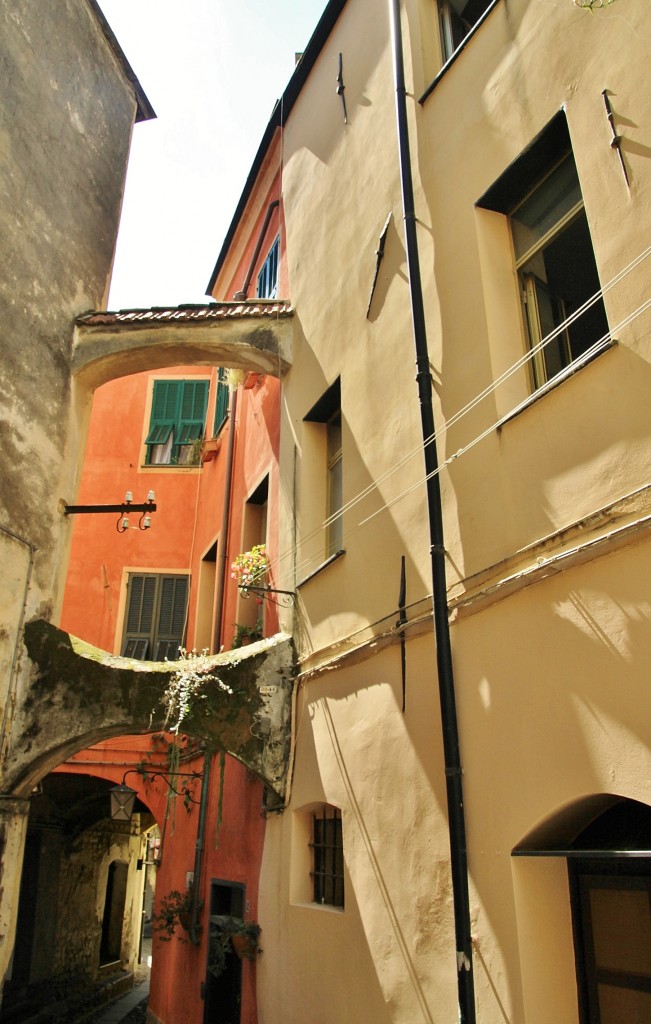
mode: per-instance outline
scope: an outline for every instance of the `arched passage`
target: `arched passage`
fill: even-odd
[[[73,375],[83,387],[93,389],[110,380],[137,372],[179,365],[205,365],[235,367],[283,377],[291,365],[292,353],[293,310],[286,302],[256,300],[242,303],[211,303],[204,306],[186,306],[169,309],[134,310],[111,313],[89,313],[77,318],[73,349]]]
[[[25,644],[32,664],[31,683],[22,700],[17,717],[23,741],[14,742],[6,773],[7,788],[14,796],[28,796],[38,780],[72,754],[114,735],[162,731],[166,726],[161,698],[176,667],[175,663],[149,663],[111,656],[41,620],[25,626]],[[224,688],[208,679],[183,722],[184,732],[205,744],[207,750],[225,750],[261,778],[281,799],[284,795],[288,763],[291,699],[294,659],[292,641],[282,634],[245,648],[208,658],[209,671],[223,682]]]

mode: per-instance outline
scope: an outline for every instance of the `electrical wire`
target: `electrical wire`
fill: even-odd
[[[430,436],[389,467],[386,471],[350,499],[339,509],[302,538],[303,545],[326,533],[329,527],[363,500],[374,490],[407,464],[429,444],[433,443],[485,399],[496,392],[499,387],[531,361],[599,300],[651,255],[650,245],[626,266],[543,339],[525,353],[485,388],[454,414]],[[608,345],[613,334],[624,328],[648,308],[649,302],[643,304],[595,343],[580,358],[581,364]],[[529,396],[507,414],[502,416],[483,432],[439,466],[438,472],[491,433],[506,419],[515,414],[531,400]],[[347,532],[347,536],[419,487],[427,480],[424,476],[417,482]],[[311,556],[296,565],[295,570],[299,578],[308,567],[318,561],[318,556]],[[293,556],[293,550],[289,549],[278,556],[278,564]],[[558,377],[554,377],[554,383],[558,383]]]

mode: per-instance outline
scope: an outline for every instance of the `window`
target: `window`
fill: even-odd
[[[343,842],[341,810],[329,805],[324,805],[321,809],[313,814],[311,849],[313,857],[313,868],[311,874],[313,882],[313,902],[344,908]]]
[[[538,389],[582,357],[589,358],[609,342],[608,326],[603,302],[600,296],[583,311],[583,306],[601,290],[576,167],[572,153],[565,117],[562,112],[477,204],[509,216],[528,345],[531,354],[531,379],[533,388]]]
[[[331,556],[341,549],[343,541],[342,520],[341,512],[342,506],[342,440],[341,413],[338,409],[329,419],[326,426],[327,436],[327,522],[326,530],[327,542],[327,557]]]
[[[203,437],[209,384],[208,380],[155,380],[154,384],[149,432],[145,442],[147,446],[146,464],[151,465],[177,465],[187,463],[192,451],[192,443]]]
[[[338,378],[304,418],[306,422],[322,424],[325,461],[324,474],[325,506],[321,514],[325,514],[325,549],[326,559],[342,551],[343,541],[343,520],[342,516],[343,500],[342,420],[341,413],[340,380]]]
[[[589,823],[572,844],[579,856],[569,861],[581,1024],[644,1024],[651,1019],[651,807],[633,800],[621,800]]]
[[[493,3],[495,0],[438,0],[442,42],[444,59],[448,60]]]
[[[184,575],[129,574],[127,588],[127,607],[122,648],[122,656],[143,660],[176,660],[184,640],[189,584],[189,577]]]
[[[222,428],[228,416],[229,402],[229,387],[226,381],[226,370],[223,368],[219,368],[217,390],[214,427],[213,434],[216,437]]]
[[[579,861],[575,868],[575,930],[581,955],[580,988],[583,999],[583,1020],[588,1024],[619,1024],[623,1021],[638,1024],[651,1020],[651,861],[633,858]]]
[[[276,298],[278,289],[279,251],[279,237],[276,237],[261,269],[258,275],[257,282],[257,297],[264,298]]]

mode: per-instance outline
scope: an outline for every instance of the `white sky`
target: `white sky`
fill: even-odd
[[[157,119],[135,125],[109,307],[115,309],[206,301],[205,289],[271,112],[293,72],[295,52],[304,50],[327,0],[130,0],[98,0],[101,7],[156,113]]]

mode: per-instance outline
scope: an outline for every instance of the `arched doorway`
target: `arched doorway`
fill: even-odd
[[[562,858],[566,859],[578,998],[578,1018],[581,1024],[646,1024],[651,1018],[651,807],[638,801],[606,794],[586,798],[567,808],[535,830],[512,851],[515,857]]]

